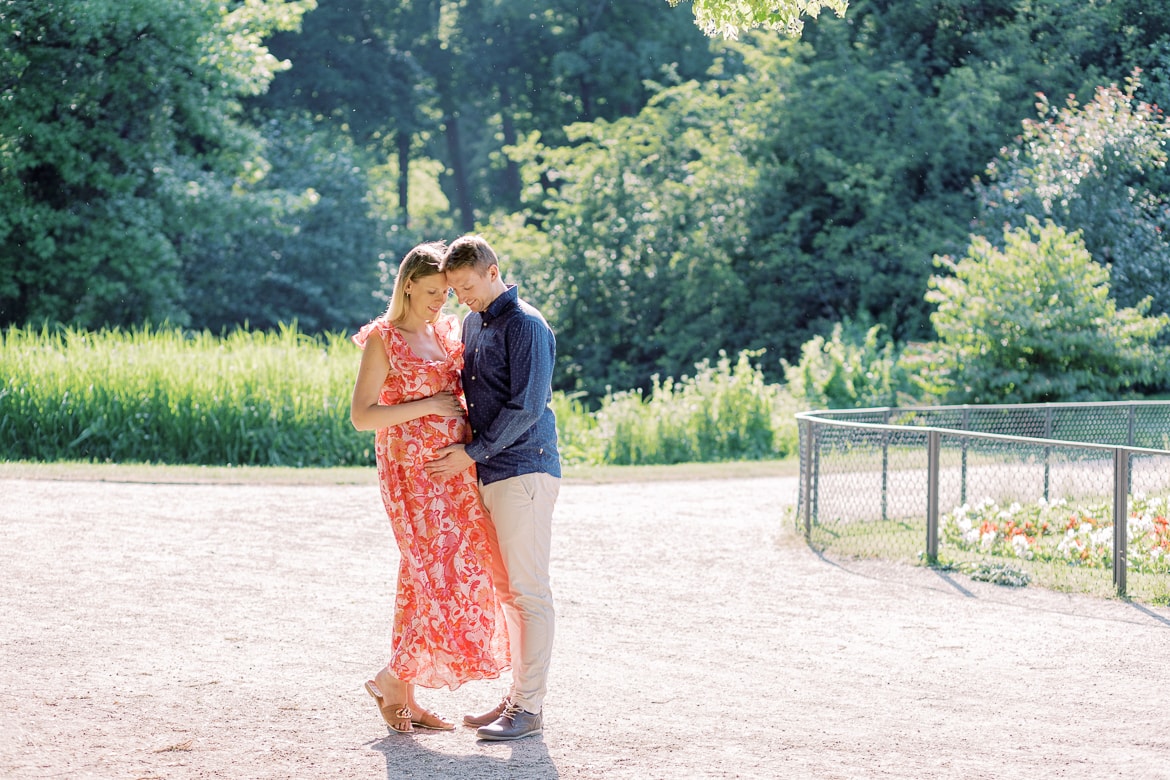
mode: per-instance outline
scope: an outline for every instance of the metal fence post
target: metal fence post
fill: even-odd
[[[801,420],[804,427],[804,440],[805,446],[801,465],[802,487],[804,502],[804,519],[806,540],[811,536],[811,520],[812,512],[811,507],[812,499],[811,495],[812,483],[812,439],[814,427],[811,420]]]
[[[939,431],[932,430],[928,432],[927,445],[928,469],[927,502],[927,524],[926,557],[929,565],[937,564],[938,548],[939,494],[941,435]]]
[[[961,472],[960,495],[960,504],[967,504],[967,498],[968,447],[969,437],[963,436],[961,443]],[[969,431],[969,410],[965,405],[962,411],[962,418],[961,427],[964,432]]]
[[[811,514],[809,522],[809,533],[811,533],[811,524],[818,522],[819,498],[819,478],[820,444],[819,427],[814,425],[810,430],[810,445],[812,453],[811,461],[812,465],[811,486],[812,495],[810,503]]]
[[[1128,407],[1128,429],[1127,442],[1130,447],[1135,446],[1135,424],[1136,408],[1135,404],[1131,402]],[[1127,483],[1127,493],[1132,493],[1132,469],[1127,467],[1128,478]]]
[[[1044,450],[1044,467],[1043,490],[1043,497],[1046,502],[1049,500],[1050,466],[1051,447],[1045,445]],[[1052,439],[1053,415],[1053,410],[1051,406],[1045,408],[1045,414],[1044,433],[1043,438],[1048,439]]]
[[[881,517],[882,521],[888,520],[888,472],[889,442],[890,434],[888,430],[883,430],[881,434],[882,448],[882,477],[881,500]],[[884,417],[884,422],[887,426],[890,421],[890,410],[886,409]]]
[[[1126,596],[1126,587],[1128,540],[1127,526],[1128,514],[1128,495],[1130,452],[1123,448],[1114,449],[1113,553],[1112,560],[1113,580],[1118,596]]]

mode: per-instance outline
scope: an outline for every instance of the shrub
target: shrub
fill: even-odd
[[[836,323],[829,338],[817,336],[802,345],[800,362],[794,366],[782,361],[786,379],[792,395],[810,408],[854,408],[896,405],[908,386],[904,369],[898,364],[898,353],[892,341],[880,342],[881,325],[875,325],[861,332],[857,327],[847,323]]]
[[[751,358],[759,354],[744,350],[733,365],[724,352],[714,367],[706,360],[696,365],[697,375],[679,380],[654,378],[652,391],[648,399],[639,391],[625,391],[607,395],[597,413],[597,435],[601,443],[601,461],[614,464],[667,464],[684,462],[771,458],[789,454],[778,452],[773,422],[777,407],[776,388],[765,384],[761,370],[751,364]]]
[[[1005,228],[1003,251],[981,236],[973,236],[966,257],[957,262],[942,256],[935,262],[952,273],[931,277],[927,299],[938,307],[932,318],[939,341],[905,356],[907,366],[917,365],[916,379],[926,391],[954,403],[1018,403],[1113,399],[1123,392],[1164,381],[1166,350],[1154,344],[1170,320],[1166,315],[1148,317],[1149,299],[1133,308],[1121,308],[1110,296],[1109,271],[1092,260],[1079,234],[1029,216],[1024,229]]]

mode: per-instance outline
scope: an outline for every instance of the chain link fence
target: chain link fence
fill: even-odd
[[[981,579],[1011,584],[1034,582],[1050,588],[1103,595],[1116,594],[1153,603],[1170,603],[1170,401],[890,408],[799,413],[801,479],[796,519],[813,548],[833,555],[895,559],[964,570]]]

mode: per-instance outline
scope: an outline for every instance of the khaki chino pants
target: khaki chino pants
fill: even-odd
[[[552,514],[559,491],[560,479],[545,473],[533,473],[485,484],[479,483],[481,496],[495,528],[496,540],[493,546],[495,587],[503,605],[509,629],[513,681],[510,695],[513,703],[532,713],[540,713],[545,695],[554,634],[555,615],[549,576]]]

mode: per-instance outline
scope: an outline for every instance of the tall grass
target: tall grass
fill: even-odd
[[[349,423],[349,392],[358,360],[356,349],[341,336],[311,338],[288,326],[275,333],[238,331],[221,338],[207,332],[191,334],[173,328],[101,331],[8,329],[0,343],[0,445],[5,459],[315,466],[346,465],[369,462],[373,441],[354,432]]]
[[[0,460],[311,466],[370,465],[373,457],[373,434],[354,431],[349,422],[349,398],[360,354],[344,334],[309,337],[291,326],[269,333],[240,330],[225,336],[163,328],[90,332],[68,329],[10,329],[0,334]],[[703,362],[694,377],[657,382],[649,398],[631,391],[607,395],[597,412],[590,412],[580,398],[559,393],[554,396],[562,454],[565,463],[649,464],[786,457],[795,451],[796,431],[791,400],[781,388],[766,385],[745,354],[734,365],[724,356],[713,366]]]
[[[784,457],[796,451],[796,427],[785,422],[786,396],[777,386],[765,384],[762,373],[750,363],[754,353],[742,352],[734,364],[724,353],[713,367],[708,360],[696,365],[696,375],[678,380],[655,378],[648,397],[637,391],[618,392],[603,399],[586,442],[581,448],[597,462],[619,465],[667,464]]]

